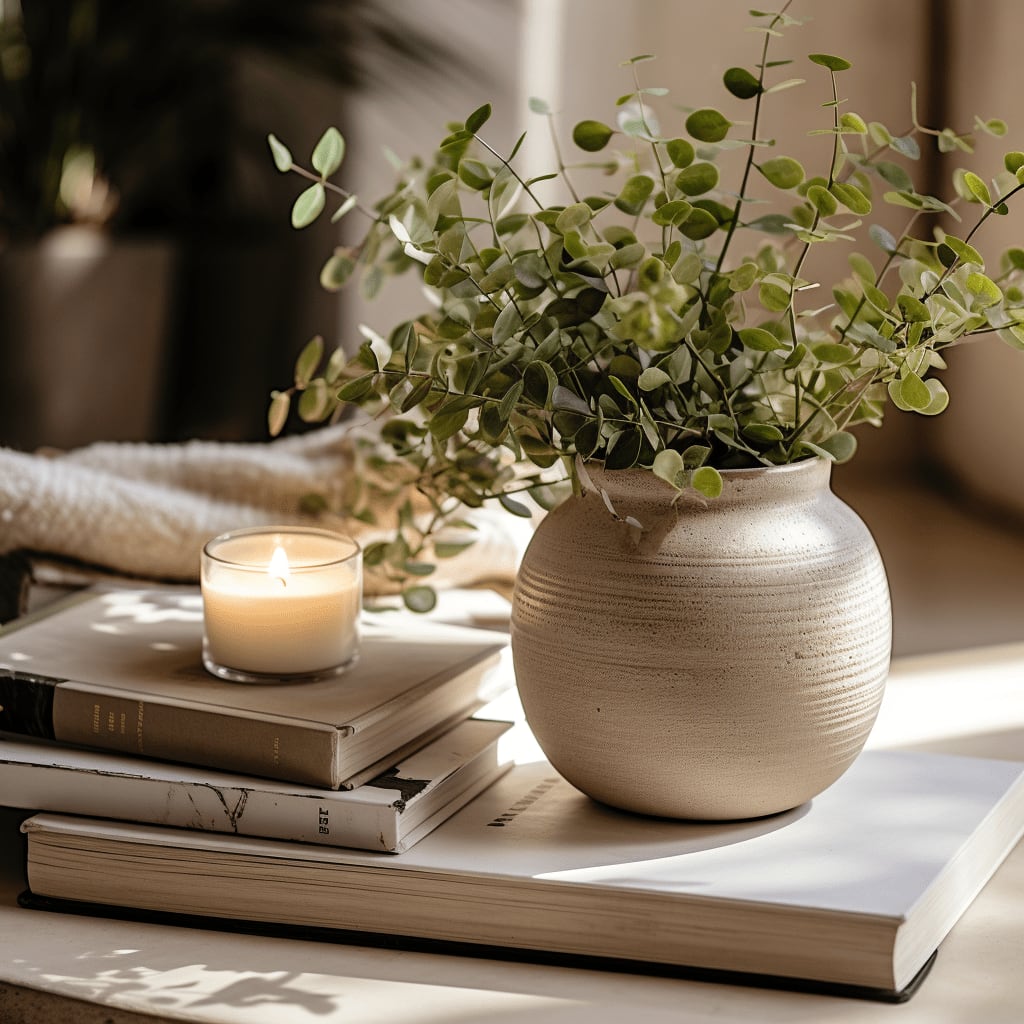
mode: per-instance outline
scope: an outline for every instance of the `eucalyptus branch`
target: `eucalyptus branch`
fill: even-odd
[[[720,273],[724,265],[726,255],[740,219],[750,177],[753,168],[759,127],[769,44],[771,37],[770,32],[765,32],[760,61],[758,67],[757,89],[754,99],[755,105],[751,128],[751,141],[748,147],[747,157],[732,217],[716,263],[715,272]],[[791,6],[792,0],[788,0],[770,23],[770,28],[774,29]]]
[[[854,454],[849,425],[878,421],[887,396],[902,410],[937,414],[948,400],[932,354],[975,335],[997,332],[1014,347],[1024,348],[1024,299],[999,283],[1017,280],[1018,254],[1007,273],[986,277],[982,252],[973,247],[988,219],[1016,200],[1024,180],[994,202],[982,178],[965,171],[953,190],[985,204],[964,240],[925,234],[922,215],[949,205],[915,190],[912,175],[882,163],[887,149],[914,154],[883,126],[841,111],[838,75],[851,66],[843,58],[817,52],[808,59],[830,71],[833,139],[819,173],[786,156],[759,160],[766,97],[791,82],[768,89],[771,40],[797,21],[782,10],[758,18],[760,64],[726,70],[724,88],[753,110],[738,192],[719,184],[718,164],[734,122],[713,107],[689,108],[684,137],[656,126],[658,88],[641,88],[640,57],[632,58],[629,123],[618,129],[598,120],[580,121],[571,132],[574,145],[592,155],[626,134],[633,142],[604,166],[610,176],[596,211],[577,189],[547,105],[530,102],[553,136],[555,172],[573,203],[546,207],[513,165],[520,143],[504,157],[480,136],[491,106],[479,107],[373,209],[358,207],[374,221],[358,250],[338,247],[320,277],[333,290],[359,278],[371,294],[390,277],[416,268],[431,291],[422,333],[403,324],[391,335],[392,367],[363,355],[347,365],[334,354],[323,378],[314,377],[323,341],[312,340],[296,362],[295,387],[274,394],[269,417],[272,433],[282,430],[295,394],[301,419],[328,420],[347,402],[382,418],[381,434],[394,454],[377,470],[396,491],[416,480],[435,513],[417,522],[430,533],[458,503],[473,505],[519,492],[561,458],[648,469],[679,490],[692,485],[714,498],[724,467],[784,464],[824,453],[841,460]],[[344,197],[337,217],[359,202],[327,179],[337,170],[345,150],[340,134],[329,128],[313,152],[310,171],[298,168],[278,140],[270,141],[275,164],[314,182],[293,206],[293,223],[303,227],[323,212],[325,191]],[[856,286],[840,282],[833,289],[840,313],[811,312],[802,290],[832,283],[814,278],[811,247],[841,237],[859,242],[868,234],[885,249],[884,262],[853,253]],[[871,205],[861,172],[893,183],[897,202],[916,207],[898,240],[870,223]],[[424,548],[404,512],[394,544],[373,551],[397,579]],[[767,181],[766,216],[748,218],[754,169]],[[788,236],[776,246],[756,240],[744,254],[735,251],[739,239],[757,231]],[[912,133],[956,139],[951,130],[923,130],[914,113]],[[1006,171],[1020,173],[1024,151],[1005,156]],[[416,605],[426,601],[422,585],[404,585]],[[848,224],[832,218],[840,204],[852,214]],[[505,204],[520,187],[527,202]],[[804,201],[796,215],[790,212],[794,193]],[[847,139],[851,132],[865,137],[857,149]]]

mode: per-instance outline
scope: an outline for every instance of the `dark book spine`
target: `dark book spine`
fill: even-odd
[[[341,780],[335,778],[337,730],[313,727],[306,723],[244,715],[214,706],[189,706],[121,692],[103,691],[99,688],[67,682],[57,688],[53,712],[54,733],[59,741],[161,759],[176,761],[336,789]]]
[[[0,730],[18,734],[55,740],[53,710],[57,680],[25,674],[14,675],[0,668]]]

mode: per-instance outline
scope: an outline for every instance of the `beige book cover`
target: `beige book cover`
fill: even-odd
[[[409,612],[364,613],[359,662],[337,679],[272,685],[243,685],[220,680],[207,673],[201,664],[202,598],[197,588],[89,590],[25,622],[16,621],[0,633],[0,730],[155,758],[172,760],[332,788],[362,782],[387,765],[380,763],[440,732],[510,685],[512,677],[505,634],[420,620]]]

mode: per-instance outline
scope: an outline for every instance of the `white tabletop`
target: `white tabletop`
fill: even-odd
[[[0,812],[0,1012],[18,1002],[5,1021],[56,1021],[54,1003],[34,1004],[31,989],[164,1019],[239,1024],[384,1024],[470,1024],[477,1021],[573,1024],[687,1022],[813,1022],[817,1024],[874,1024],[887,1015],[901,1024],[1021,1024],[1024,1011],[1024,843],[1015,850],[943,944],[931,975],[909,1003],[890,1007],[857,1000],[663,978],[291,940],[43,913],[18,908],[15,899],[23,884],[17,814]],[[1024,644],[913,658],[897,662],[871,743],[875,746],[898,746],[1024,760]]]

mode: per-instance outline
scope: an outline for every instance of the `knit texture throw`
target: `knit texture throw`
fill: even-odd
[[[164,580],[189,581],[198,579],[200,549],[209,538],[232,529],[262,525],[323,525],[346,532],[365,543],[382,533],[353,519],[319,518],[301,512],[301,499],[312,492],[323,495],[329,508],[343,508],[343,489],[353,467],[350,427],[340,425],[265,443],[228,443],[197,441],[180,444],[99,443],[65,453],[31,454],[0,448],[0,553],[21,550],[82,563],[113,573]],[[464,553],[441,561],[431,582],[442,587],[511,582],[529,534],[529,525],[499,509],[468,510],[462,518],[476,527],[463,532],[459,539],[476,541]],[[368,594],[387,589],[370,575],[365,581]]]

